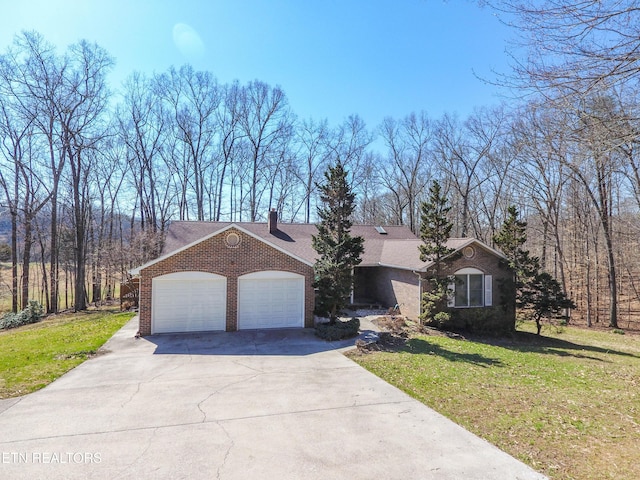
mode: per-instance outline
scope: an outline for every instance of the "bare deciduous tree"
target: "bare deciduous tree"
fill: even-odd
[[[250,182],[247,186],[249,199],[249,221],[256,221],[261,204],[262,195],[268,186],[271,162],[276,162],[283,144],[283,140],[292,137],[293,117],[285,94],[280,87],[271,87],[266,83],[258,81],[252,81],[242,91],[242,100],[240,124],[249,149],[250,157]]]
[[[218,129],[217,114],[222,98],[221,90],[215,78],[210,72],[194,71],[192,67],[186,65],[177,70],[170,68],[168,72],[156,78],[157,90],[162,97],[170,113],[170,123],[180,149],[179,157],[184,160],[186,168],[183,173],[186,177],[186,181],[194,193],[197,220],[205,220],[205,188],[207,172],[211,170],[214,156],[212,152]],[[187,196],[185,188],[183,195]]]
[[[382,182],[393,195],[396,201],[399,222],[408,224],[411,230],[417,234],[419,229],[418,223],[420,203],[426,187],[431,178],[431,151],[434,139],[434,126],[424,111],[417,114],[412,113],[398,121],[390,117],[384,119],[381,129],[381,134],[388,149],[387,160],[380,167]]]
[[[640,34],[640,5],[637,0],[620,0],[613,2],[604,2],[597,0],[545,0],[541,2],[514,0],[493,2],[494,8],[501,12],[505,21],[513,26],[519,40],[514,47],[513,57],[515,62],[513,79],[517,84],[535,88],[542,92],[550,92],[554,98],[559,90],[562,95],[583,96],[591,92],[637,80],[640,73],[640,59],[638,45]],[[526,55],[519,54],[524,48]],[[524,57],[527,61],[517,60]]]
[[[128,183],[132,182],[135,194],[133,216],[139,215],[142,230],[149,229],[156,233],[164,222],[158,211],[158,188],[161,183],[166,185],[165,181],[156,181],[156,177],[168,169],[159,165],[162,159],[160,154],[166,137],[166,116],[159,98],[154,91],[154,83],[140,72],[134,72],[125,81],[123,91],[123,100],[116,112],[119,139],[128,147],[126,155],[130,174],[127,179]]]
[[[328,146],[329,136],[329,129],[327,120],[317,122],[311,119],[301,121],[297,126],[295,141],[298,147],[297,152],[297,156],[299,160],[297,172],[299,179],[303,185],[303,193],[304,217],[305,223],[309,223],[311,218],[311,205],[313,193],[317,191],[316,185],[320,178],[321,173],[325,170],[329,159],[329,150]]]

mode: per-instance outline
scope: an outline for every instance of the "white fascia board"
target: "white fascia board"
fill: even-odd
[[[461,250],[465,247],[474,243],[478,245],[478,246],[499,257],[504,259],[508,258],[502,253],[479,240],[474,238],[470,238],[470,240],[461,246],[457,251]]]
[[[504,259],[508,259],[505,255],[489,246],[477,239],[473,238],[469,238],[469,239],[457,248],[449,255],[443,258],[443,260],[458,252],[462,250],[466,247],[470,245],[475,244],[479,247],[498,257]],[[414,269],[417,271],[424,272],[435,263],[430,261],[430,263],[420,268]]]
[[[381,267],[399,269],[399,270],[414,271],[424,271],[422,270],[426,268],[430,265],[428,265],[425,267],[413,267],[394,265],[390,264],[378,263],[377,265]]]
[[[232,228],[234,228],[254,238],[299,261],[309,266],[313,266],[313,264],[304,259],[290,253],[280,247],[249,231],[234,223],[230,224],[195,241],[157,258],[129,271],[133,275],[140,275],[141,270],[160,262],[190,248],[215,236],[219,235]]]
[[[139,275],[141,270],[160,262],[170,257],[204,241],[223,232],[228,229],[235,225],[230,223],[230,225],[205,236],[197,240],[175,250],[159,257],[129,271],[130,273],[135,272],[135,274]]]

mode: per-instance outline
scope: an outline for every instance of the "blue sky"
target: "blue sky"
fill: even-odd
[[[295,113],[304,118],[327,119],[334,126],[351,114],[359,114],[372,129],[386,116],[402,117],[413,111],[425,110],[434,118],[447,111],[465,117],[475,108],[500,102],[498,89],[481,81],[477,77],[494,78],[493,70],[508,72],[508,60],[505,50],[507,37],[511,34],[487,8],[480,8],[474,1],[456,0],[227,0],[2,0],[0,20],[0,48],[3,52],[20,30],[36,30],[62,49],[82,38],[97,42],[117,59],[110,79],[115,90],[134,69],[148,73],[165,71],[168,67],[191,63],[195,68],[213,72],[221,82],[260,80],[283,88]]]

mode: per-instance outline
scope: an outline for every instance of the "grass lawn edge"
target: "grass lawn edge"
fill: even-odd
[[[13,329],[0,331],[0,400],[23,396],[45,387],[66,373],[87,360],[101,354],[100,348],[121,328],[134,317],[133,313],[102,310],[62,314],[46,317],[40,322]]]

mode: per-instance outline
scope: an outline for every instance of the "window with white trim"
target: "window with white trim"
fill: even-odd
[[[492,306],[492,275],[486,275],[480,270],[473,268],[465,268],[455,272],[454,276],[455,282],[448,287],[451,291],[449,303],[449,306],[460,308]]]

